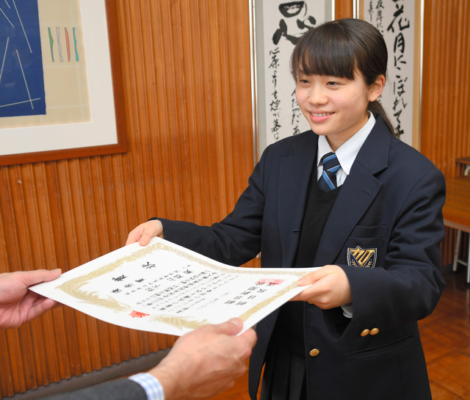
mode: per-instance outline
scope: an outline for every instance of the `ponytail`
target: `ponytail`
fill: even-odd
[[[396,130],[388,117],[386,112],[383,107],[379,101],[372,101],[374,102],[369,102],[368,107],[367,109],[371,112],[375,114],[379,114],[382,118],[387,126],[391,134],[397,137],[398,137]]]

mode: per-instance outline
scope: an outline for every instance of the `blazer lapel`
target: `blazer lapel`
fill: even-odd
[[[392,136],[389,132],[383,120],[379,117],[373,129],[360,150],[349,174],[343,185],[324,229],[313,266],[320,266],[333,263],[337,257],[349,235],[367,210],[381,188],[382,184],[374,175],[386,168],[388,164],[388,155],[390,143]]]
[[[278,213],[282,252],[282,263],[283,267],[288,268],[292,266],[297,248],[305,205],[310,177],[317,151],[318,136],[311,132],[295,144],[293,154],[281,160],[278,185]]]

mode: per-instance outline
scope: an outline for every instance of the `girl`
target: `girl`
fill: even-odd
[[[270,315],[257,326],[258,341],[250,361],[250,397],[255,400],[262,368],[265,363],[261,399],[317,400],[330,399],[412,400],[431,399],[425,362],[416,321],[432,313],[445,286],[440,271],[440,243],[445,235],[441,210],[445,200],[445,182],[443,176],[428,159],[393,136],[393,128],[377,100],[385,84],[387,57],[386,45],[379,31],[365,21],[350,19],[329,22],[306,33],[295,47],[291,61],[298,103],[312,130],[276,143],[266,149],[233,211],[221,222],[208,227],[183,222],[155,219],[141,225],[129,234],[128,243],[139,241],[144,246],[152,236],[159,236],[227,264],[241,265],[262,252],[262,267],[297,267],[324,266],[299,280],[300,285],[312,285],[283,307]]]

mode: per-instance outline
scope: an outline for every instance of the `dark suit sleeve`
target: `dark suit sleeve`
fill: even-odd
[[[191,223],[157,218],[163,223],[165,239],[223,263],[236,266],[243,264],[254,258],[260,252],[261,235],[264,207],[264,190],[263,185],[267,149],[249,179],[249,185],[239,198],[233,211],[220,222],[210,226],[201,226]]]
[[[355,338],[365,329],[389,329],[424,318],[432,312],[437,304],[445,284],[440,271],[441,258],[440,243],[444,236],[442,209],[445,201],[445,181],[441,172],[434,168],[414,184],[403,204],[395,224],[391,232],[384,264],[381,268],[358,268],[346,265],[340,265],[347,274],[351,287],[354,311],[352,319],[344,331],[339,333],[341,339]],[[327,320],[334,317],[334,312],[324,314]]]
[[[138,383],[128,379],[121,379],[97,385],[76,391],[45,398],[48,400],[100,400],[104,399],[113,400],[126,400],[130,399],[137,400],[147,400],[147,396],[145,390]]]

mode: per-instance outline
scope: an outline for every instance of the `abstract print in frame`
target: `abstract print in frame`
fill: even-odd
[[[4,0],[0,5],[0,116],[2,125],[8,127],[12,125],[5,122],[5,118],[46,114],[46,105],[39,19],[38,0]],[[10,121],[21,120],[21,118],[11,118]]]
[[[2,65],[0,87],[0,128],[7,128],[86,122],[90,122],[90,109],[79,0],[2,0],[13,4],[10,9],[0,7],[0,15],[5,12],[5,18],[0,21],[0,53],[3,45],[5,49]],[[38,117],[17,117],[34,115]]]
[[[96,0],[92,2],[85,0],[0,0],[0,165],[5,165],[122,152],[127,150],[125,132],[118,132],[116,119],[121,120],[122,116],[115,112],[115,107],[122,109],[122,99],[115,101],[116,88],[118,93],[122,90],[121,86],[116,27],[116,5],[111,0]]]

